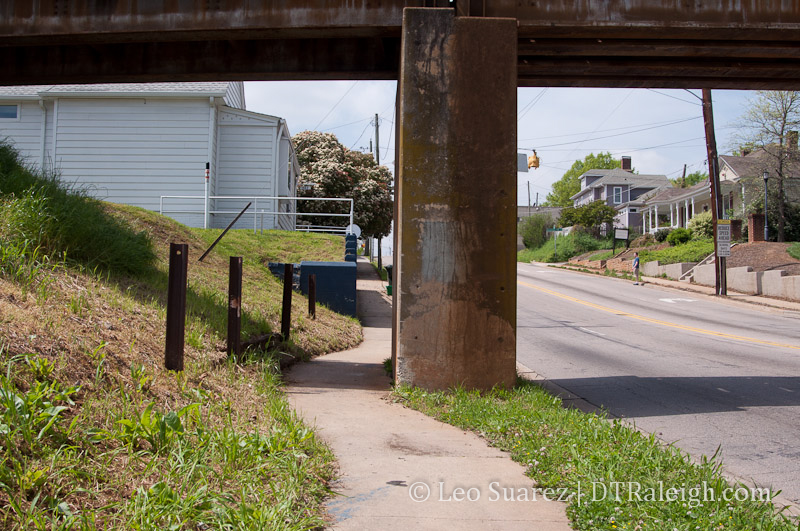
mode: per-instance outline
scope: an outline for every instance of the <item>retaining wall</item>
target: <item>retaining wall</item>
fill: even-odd
[[[779,270],[756,272],[749,267],[727,268],[727,287],[731,290],[743,293],[776,297],[800,301],[800,275],[787,275],[785,271]],[[694,282],[703,285],[714,286],[716,281],[714,263],[696,268],[694,272]]]

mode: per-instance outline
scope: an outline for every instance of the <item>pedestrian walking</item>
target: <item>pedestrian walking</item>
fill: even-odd
[[[632,266],[635,274],[635,280],[634,285],[639,285],[640,283],[640,273],[639,269],[640,265],[640,261],[639,257],[638,252],[635,252]]]

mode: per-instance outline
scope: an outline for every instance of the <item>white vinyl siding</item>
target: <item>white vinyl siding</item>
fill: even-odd
[[[293,171],[290,153],[290,139],[283,135],[280,142],[277,177],[279,193],[277,195],[288,197],[293,196]],[[295,216],[279,216],[279,228],[283,230],[294,230],[295,220]],[[279,208],[281,212],[295,212],[296,201],[291,200],[280,201]]]
[[[245,100],[243,82],[229,82],[224,99],[225,104],[229,107],[244,110],[245,108]]]
[[[274,142],[278,123],[274,120],[256,118],[253,113],[223,108],[219,116],[219,153],[216,195],[225,196],[276,196],[275,179],[273,174],[275,150]],[[264,200],[252,205],[248,211],[236,224],[235,228],[253,228],[254,224],[253,212],[257,205],[258,210],[276,211],[278,207],[277,202]],[[241,200],[216,200],[214,209],[239,212],[247,204],[248,199]],[[234,219],[235,213],[214,215],[210,223],[211,227],[224,227]],[[263,218],[263,228],[268,229],[276,228],[275,216],[266,214]],[[255,224],[258,228],[262,227],[262,221],[260,216]]]
[[[27,163],[38,167],[41,159],[41,118],[42,112],[37,101],[13,104],[17,111],[17,117],[13,119],[0,119],[0,139],[7,139],[18,151]],[[4,102],[0,105],[12,105]]]
[[[158,211],[160,195],[203,195],[205,164],[208,152],[209,110],[208,100],[144,99],[62,99],[58,101],[57,134],[55,162],[64,182],[73,182],[98,199],[137,206]],[[165,209],[202,209],[202,200],[173,200],[165,202]],[[202,227],[202,214],[169,214],[182,223]]]

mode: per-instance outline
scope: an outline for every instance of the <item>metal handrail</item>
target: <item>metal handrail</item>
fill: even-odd
[[[208,199],[235,200],[249,200],[253,202],[253,230],[257,233],[259,218],[262,232],[263,232],[263,215],[293,216],[295,220],[295,230],[298,230],[297,223],[297,216],[308,215],[334,217],[349,217],[349,225],[353,225],[354,213],[354,200],[350,198],[328,198],[285,196],[208,196]],[[315,213],[269,211],[262,209],[258,210],[258,200],[296,201],[301,200],[350,202],[350,210],[348,214],[334,213]],[[166,213],[175,214],[236,214],[239,210],[209,210],[205,207],[201,210],[164,210],[164,199],[188,199],[205,200],[206,196],[170,195],[161,195],[159,202],[159,212],[162,216]],[[345,233],[347,229],[340,227],[324,227],[323,232],[338,232]]]

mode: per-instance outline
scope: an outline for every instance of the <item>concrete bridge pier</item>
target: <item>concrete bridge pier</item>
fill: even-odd
[[[395,381],[434,390],[460,385],[470,388],[487,389],[497,385],[513,386],[516,376],[516,141],[517,27],[515,19],[455,17],[452,9],[405,8],[404,12],[399,92],[397,181],[396,186],[394,328]]]

